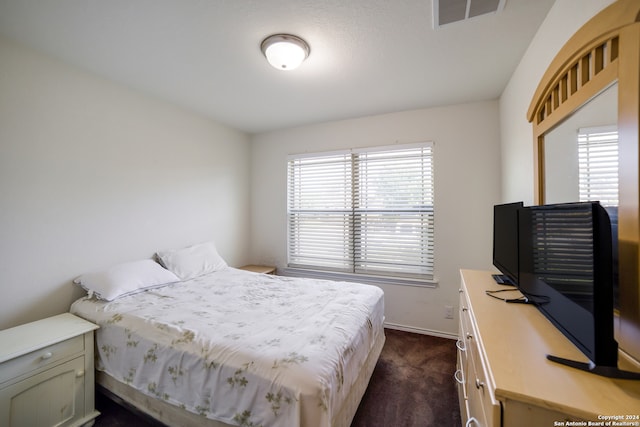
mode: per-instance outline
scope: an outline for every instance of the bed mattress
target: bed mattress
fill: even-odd
[[[73,303],[72,312],[101,326],[96,334],[97,356],[96,369],[150,397],[156,398],[200,416],[234,425],[293,426],[331,426],[334,421],[383,329],[384,313],[383,293],[379,288],[361,284],[284,277],[254,273],[231,268],[226,268],[211,274],[107,302],[85,297]]]

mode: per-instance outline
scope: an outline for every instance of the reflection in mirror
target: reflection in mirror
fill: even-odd
[[[556,203],[599,200],[604,206],[617,206],[617,113],[618,86],[617,82],[602,92],[549,132],[544,137],[544,203]],[[615,186],[615,194],[611,192]]]
[[[596,96],[544,136],[544,203],[557,203],[587,201],[599,201],[606,209],[611,220],[614,239],[614,258],[616,265],[614,269],[614,306],[619,309],[619,289],[617,265],[618,253],[617,239],[618,229],[618,136],[617,128],[618,106],[618,84],[615,83]]]

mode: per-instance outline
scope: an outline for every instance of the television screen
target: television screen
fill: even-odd
[[[608,215],[604,208],[597,202],[574,203],[526,207],[519,211],[520,243],[520,262],[519,289],[540,311],[596,365],[617,366],[617,345],[613,336],[613,273],[612,230]]]
[[[519,267],[518,250],[519,252],[518,225],[518,210],[524,206],[522,202],[502,204],[494,205],[493,243],[493,264],[507,279],[507,283],[517,285],[518,281]]]

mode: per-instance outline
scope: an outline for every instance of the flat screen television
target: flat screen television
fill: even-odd
[[[619,273],[618,242],[618,207],[607,206],[605,209],[609,215],[612,231],[612,242],[613,264],[613,268],[614,308],[618,309],[620,308],[619,297]]]
[[[618,346],[614,338],[614,293],[613,278],[614,274],[612,226],[606,210],[597,202],[576,203],[534,206],[519,209],[519,265],[518,286],[521,292],[574,344],[589,358],[589,364],[548,355],[549,360],[610,377],[640,379],[640,374],[625,372],[617,369]]]
[[[502,273],[503,277],[494,277],[498,283],[517,285],[519,272],[519,261],[518,257],[519,245],[518,235],[519,231],[518,224],[518,210],[523,207],[523,202],[517,202],[513,203],[494,205],[493,239],[493,265]]]

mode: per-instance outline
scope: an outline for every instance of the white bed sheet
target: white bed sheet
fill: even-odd
[[[98,369],[141,392],[205,417],[233,425],[252,426],[330,426],[342,404],[383,327],[384,300],[382,291],[377,287],[352,283],[281,277],[227,268],[215,273],[108,302],[84,297],[71,306],[72,312],[101,326],[96,335]]]

